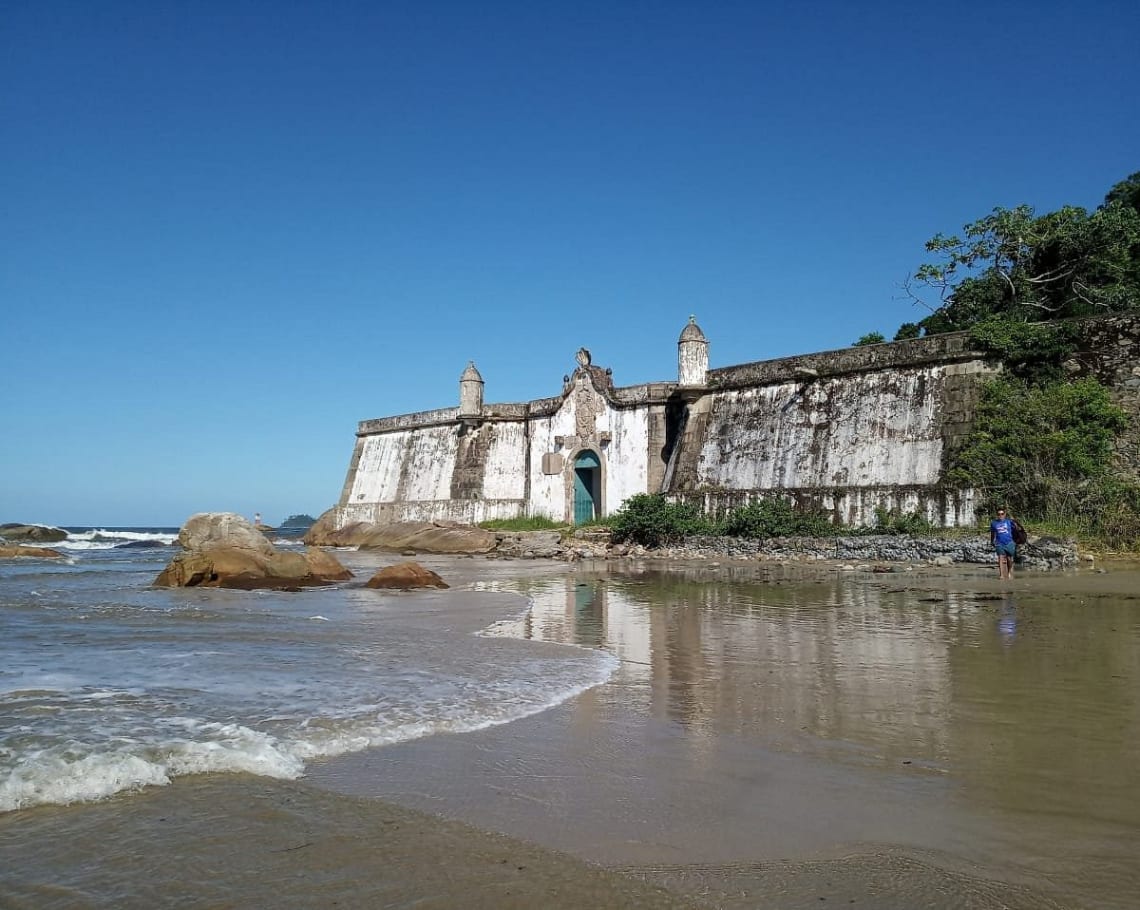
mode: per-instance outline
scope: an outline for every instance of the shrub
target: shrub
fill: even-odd
[[[876,507],[874,511],[875,523],[863,530],[869,533],[903,535],[918,535],[929,534],[934,527],[927,518],[917,512],[904,513],[897,509],[889,510],[883,507]]]
[[[973,346],[998,357],[1013,375],[1040,385],[1064,379],[1062,364],[1076,349],[1076,328],[1070,323],[1029,323],[1001,317],[992,317],[979,322],[970,329],[970,341]]]
[[[662,494],[639,494],[630,498],[618,512],[612,516],[610,523],[613,540],[617,542],[631,541],[650,548],[672,544],[692,535],[716,533],[718,528],[694,506],[682,503],[670,503]]]
[[[479,523],[479,527],[494,531],[506,531],[515,532],[522,531],[555,530],[566,528],[564,523],[556,522],[544,516],[521,516],[516,518],[487,520]]]
[[[987,514],[1004,505],[1017,516],[1089,533],[1106,541],[1135,539],[1140,528],[1140,488],[1110,476],[1115,438],[1129,426],[1128,417],[1112,400],[1108,390],[1094,379],[1036,384],[1012,377],[1003,377],[985,384],[976,414],[974,428],[959,451],[953,455],[947,478],[953,485],[974,487],[980,494],[980,509]]]
[[[813,511],[798,511],[788,502],[777,499],[760,499],[730,513],[724,521],[724,531],[727,535],[751,539],[764,539],[772,537],[801,536],[829,536],[835,534],[837,529],[832,525],[825,513]]]

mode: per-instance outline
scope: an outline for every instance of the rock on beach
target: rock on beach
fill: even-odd
[[[450,588],[437,573],[415,562],[409,561],[380,569],[365,585],[371,588],[409,590],[427,588]]]
[[[67,539],[68,533],[62,529],[48,526],[32,525],[17,523],[0,524],[0,538],[9,542],[20,541],[49,542],[59,542]]]
[[[21,545],[0,545],[0,558],[65,558],[64,554],[52,548],[33,547]]]
[[[352,573],[330,554],[317,548],[309,548],[303,553],[277,550],[247,519],[234,513],[200,513],[191,517],[181,529],[178,540],[183,549],[156,578],[154,585],[168,587],[222,587],[226,588],[290,590],[308,586],[326,585],[352,578]]]
[[[311,545],[345,547],[354,547],[364,550],[380,550],[399,553],[407,552],[450,555],[487,553],[495,549],[497,542],[496,534],[480,527],[453,522],[396,522],[385,524],[357,522],[335,530],[322,518],[305,535],[304,542]]]

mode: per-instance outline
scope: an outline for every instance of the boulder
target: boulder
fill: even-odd
[[[0,525],[0,538],[10,541],[60,542],[68,538],[68,533],[63,529],[47,526],[31,525],[16,523],[7,523]]]
[[[450,587],[436,573],[415,562],[410,561],[383,568],[376,573],[365,585],[371,588],[408,590],[424,588],[446,588]]]
[[[159,575],[154,582],[156,586],[179,587],[205,586],[245,589],[266,589],[289,590],[346,580],[353,575],[330,554],[315,548],[309,548],[303,553],[277,550],[250,522],[235,513],[199,513],[188,520],[178,535],[183,549]]]
[[[364,533],[358,547],[363,550],[375,549],[396,552],[410,552],[437,554],[477,554],[489,552],[496,548],[497,540],[495,533],[475,526],[443,522],[399,522],[375,527]]]
[[[335,528],[336,508],[325,511],[304,536],[303,541],[308,545],[382,550],[396,553],[469,554],[482,554],[494,550],[497,544],[496,533],[475,526],[446,521],[420,522],[409,521],[378,524],[367,522],[354,522],[339,528]]]
[[[306,531],[301,540],[307,545],[316,546],[335,546],[328,538],[335,531],[336,507],[332,507],[324,512]]]
[[[319,528],[315,526],[308,531],[301,540],[308,545],[330,546],[337,547],[358,547],[364,539],[376,526],[366,522],[356,522],[339,529],[335,529],[330,526]]]
[[[64,555],[58,551],[50,548],[33,547],[21,545],[0,545],[0,558],[14,558],[18,557],[39,558],[64,558]]]
[[[184,550],[192,552],[222,546],[233,548],[247,549],[269,555],[275,552],[272,545],[253,524],[242,516],[234,513],[198,513],[190,517],[180,530],[177,540]]]

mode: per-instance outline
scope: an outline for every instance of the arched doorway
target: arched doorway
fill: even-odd
[[[591,521],[598,517],[601,486],[601,463],[598,455],[590,450],[584,450],[576,456],[574,463],[574,480],[573,484],[574,494],[574,524],[582,524]]]

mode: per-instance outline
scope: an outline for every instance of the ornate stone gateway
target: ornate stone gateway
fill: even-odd
[[[574,463],[574,524],[582,524],[591,521],[598,516],[597,504],[600,497],[600,473],[601,463],[598,455],[590,450],[584,450],[576,456]]]

